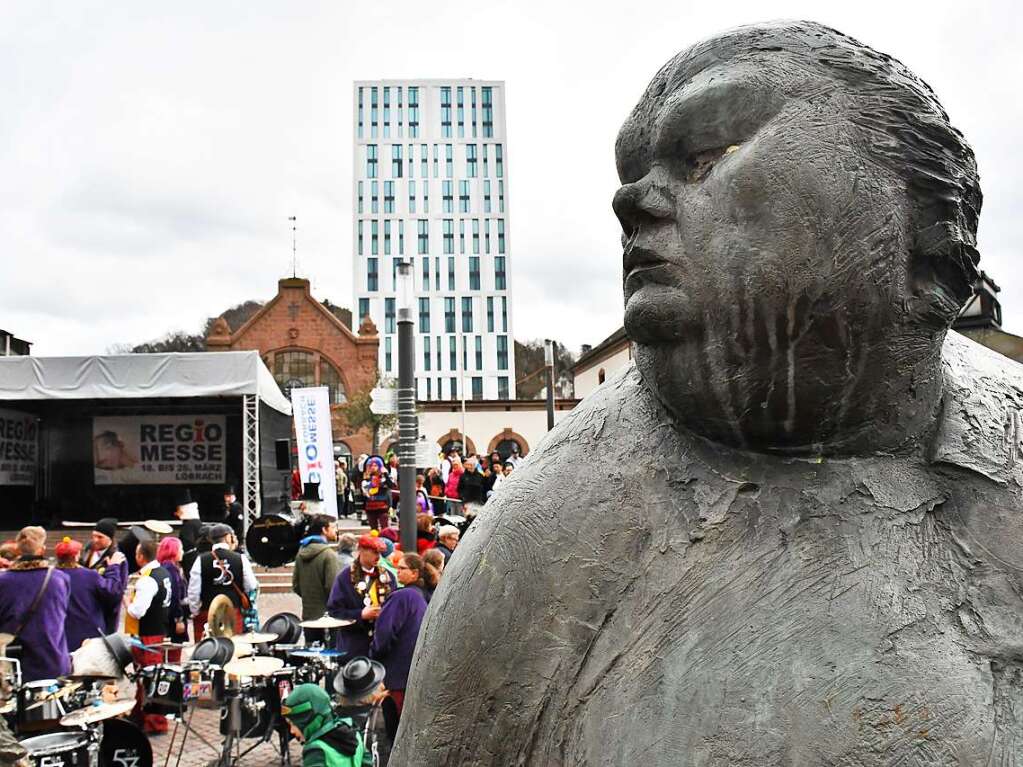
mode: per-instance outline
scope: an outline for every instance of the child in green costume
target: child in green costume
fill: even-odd
[[[296,687],[283,702],[282,711],[291,726],[292,733],[303,742],[303,767],[358,767],[363,763],[364,747],[361,734],[353,727],[352,719],[346,717],[335,717],[332,711],[330,698],[322,688],[313,684],[303,684]]]

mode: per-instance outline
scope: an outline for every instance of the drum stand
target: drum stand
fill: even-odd
[[[241,731],[242,717],[243,692],[239,689],[227,689],[225,693],[227,710],[228,730],[221,752],[220,758],[217,762],[217,767],[234,767],[241,764],[244,757],[258,747],[271,741],[275,732],[278,736],[278,743],[276,747],[278,751],[280,764],[290,767],[291,763],[289,744],[289,732],[285,722],[278,712],[273,712],[262,735],[258,741],[241,752],[239,742],[243,735]]]
[[[220,748],[206,739],[198,730],[191,726],[191,721],[195,706],[189,706],[186,718],[184,711],[186,707],[182,706],[175,715],[175,722],[169,747],[164,762],[164,767],[168,767],[170,759],[174,752],[174,746],[179,726],[185,729],[178,747],[175,767],[179,767],[188,734],[191,733],[213,751],[220,754]]]

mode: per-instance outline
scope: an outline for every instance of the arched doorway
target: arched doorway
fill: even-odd
[[[506,427],[502,432],[494,436],[488,447],[488,455],[496,451],[501,455],[502,460],[507,461],[510,457],[514,461],[529,453],[529,445],[523,436]]]
[[[457,450],[462,457],[468,454],[476,455],[476,447],[472,439],[468,438],[463,442],[462,435],[459,430],[452,428],[448,432],[437,439],[437,443],[441,448],[442,452],[445,456],[453,450]]]

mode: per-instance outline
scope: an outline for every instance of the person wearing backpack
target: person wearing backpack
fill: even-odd
[[[318,685],[307,683],[296,686],[283,702],[282,712],[290,726],[292,734],[303,742],[302,767],[362,767],[365,749],[361,733],[354,727],[352,718],[335,716],[332,710],[330,698],[326,691]]]

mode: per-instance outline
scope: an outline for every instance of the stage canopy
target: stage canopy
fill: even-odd
[[[256,351],[113,355],[85,357],[40,357],[24,356],[0,358],[0,401],[91,399],[128,399],[257,396],[262,403],[285,415],[291,415],[291,406]]]

